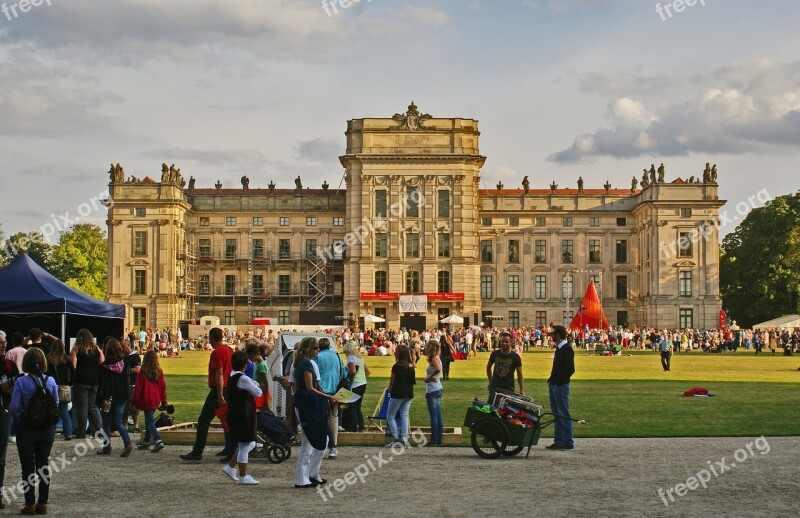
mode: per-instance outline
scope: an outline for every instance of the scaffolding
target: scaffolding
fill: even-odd
[[[181,248],[178,253],[177,262],[178,270],[177,287],[178,297],[186,299],[186,310],[185,319],[193,319],[198,317],[194,313],[197,291],[196,277],[197,265],[197,256],[195,251],[195,247],[191,240],[187,237],[183,242]]]
[[[301,253],[279,248],[274,250],[255,245],[252,232],[247,232],[245,251],[226,245],[212,246],[207,238],[196,240],[191,279],[195,289],[192,301],[215,311],[218,305],[226,306],[235,310],[236,306],[246,306],[248,323],[254,318],[254,310],[266,306],[294,306],[304,310],[320,310],[336,296],[333,284],[335,263],[341,265],[343,258],[343,252],[334,253],[321,247],[310,248]]]

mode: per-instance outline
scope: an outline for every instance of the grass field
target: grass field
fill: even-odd
[[[571,385],[570,409],[573,417],[587,420],[588,425],[575,425],[575,437],[659,437],[772,436],[800,435],[800,358],[754,354],[745,351],[724,355],[697,352],[677,354],[672,358],[672,372],[663,374],[658,354],[647,351],[633,352],[631,356],[615,357],[588,356],[576,350],[576,372]],[[176,406],[176,422],[196,421],[207,393],[206,376],[209,352],[184,352],[179,359],[162,359],[170,402]],[[487,398],[485,368],[489,353],[480,353],[478,359],[453,362],[451,369],[451,379],[444,382],[443,410],[445,426],[462,426],[466,409],[474,397]],[[548,408],[547,379],[552,362],[552,352],[546,349],[522,353],[526,393]],[[392,360],[386,357],[366,357],[371,373],[363,407],[366,415],[371,415],[381,391],[387,386]],[[417,370],[418,383],[411,409],[411,426],[429,426],[422,379],[427,362],[423,359]],[[704,387],[718,395],[710,398],[682,398],[683,391],[697,386]],[[552,426],[543,435],[552,437]]]

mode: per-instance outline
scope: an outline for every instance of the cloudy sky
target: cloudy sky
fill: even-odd
[[[0,222],[6,234],[37,229],[68,210],[73,217],[78,207],[107,189],[109,162],[120,162],[128,175],[159,177],[161,162],[175,163],[186,176],[195,175],[198,187],[210,187],[218,180],[233,188],[246,173],[254,189],[273,181],[288,188],[299,173],[307,186],[340,183],[343,171],[336,157],[344,152],[347,119],[388,116],[404,111],[411,99],[433,117],[466,117],[480,120],[482,153],[488,157],[483,173],[483,186],[516,185],[528,174],[532,187],[571,186],[582,175],[587,187],[599,187],[606,181],[623,188],[649,164],[665,162],[668,178],[700,176],[706,161],[718,164],[721,192],[734,216],[737,203],[765,189],[773,196],[798,191],[800,138],[800,3],[795,0],[702,0],[678,13],[651,0],[362,0],[345,9],[338,0],[324,10],[320,0],[49,0],[22,13],[14,0],[7,0],[8,11],[0,14]],[[105,215],[96,211],[88,219],[101,225]]]

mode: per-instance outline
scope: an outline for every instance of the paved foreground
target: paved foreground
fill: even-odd
[[[533,448],[529,459],[520,456],[485,461],[468,448],[409,448],[404,451],[372,447],[342,447],[338,459],[324,461],[322,475],[336,485],[325,491],[294,489],[293,482],[296,449],[289,460],[277,466],[261,459],[250,464],[252,474],[263,483],[250,487],[238,486],[222,473],[212,448],[200,464],[185,464],[177,456],[189,450],[184,446],[169,446],[158,454],[136,451],[127,459],[118,458],[122,443],[115,438],[113,457],[98,456],[83,443],[57,439],[53,459],[60,472],[53,476],[49,514],[57,516],[229,516],[236,515],[296,516],[516,516],[796,516],[800,503],[800,437],[783,438],[641,439],[579,439],[573,451],[548,451],[540,445]],[[21,475],[15,446],[10,443],[6,476],[6,514],[18,513],[21,503],[10,491]]]

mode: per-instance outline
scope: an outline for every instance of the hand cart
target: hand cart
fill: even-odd
[[[531,447],[538,443],[542,430],[555,422],[556,415],[549,413],[538,414],[542,407],[538,405],[529,397],[511,392],[499,390],[492,405],[488,405],[482,408],[472,406],[467,411],[463,425],[471,430],[471,444],[474,451],[482,458],[497,458],[503,456],[515,456],[527,447],[526,458],[528,458]],[[497,409],[510,406],[525,411],[533,425],[528,427],[510,423],[498,414]],[[553,416],[551,420],[543,421],[544,416]],[[571,419],[584,425],[586,421]]]

